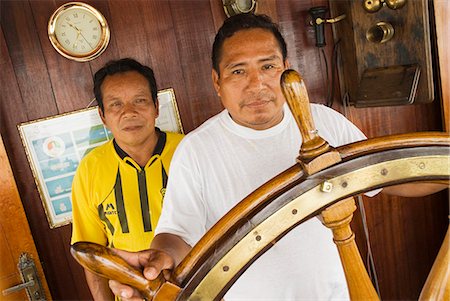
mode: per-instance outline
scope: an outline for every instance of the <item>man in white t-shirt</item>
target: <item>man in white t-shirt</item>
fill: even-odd
[[[150,250],[136,254],[119,253],[131,263],[139,263],[147,279],[155,279],[161,270],[174,268],[207,231],[225,214],[241,200],[265,182],[294,164],[301,144],[301,136],[293,117],[286,105],[280,86],[280,75],[288,67],[286,45],[276,25],[265,15],[241,14],[227,19],[219,30],[214,42],[212,58],[213,66],[212,76],[215,89],[220,97],[225,110],[210,119],[185,137],[179,146],[172,160],[170,171],[171,176],[167,188],[163,209]],[[225,295],[226,300],[311,300],[348,299],[348,294],[345,279],[331,231],[324,227],[317,218],[313,218],[290,232],[247,269]],[[319,135],[334,147],[365,139],[361,131],[339,113],[325,106],[313,104],[311,108],[314,121]],[[115,281],[110,281],[110,286],[114,293],[130,300],[143,300],[136,291]]]

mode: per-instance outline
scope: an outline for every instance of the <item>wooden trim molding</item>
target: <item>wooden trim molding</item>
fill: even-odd
[[[447,50],[450,46],[450,27],[448,26],[450,17],[450,2],[446,0],[434,0],[434,5],[436,28],[437,43],[438,49],[440,72],[442,92],[442,103],[441,101],[443,118],[443,126],[446,132],[450,132],[450,126],[448,118],[450,109],[450,52]]]

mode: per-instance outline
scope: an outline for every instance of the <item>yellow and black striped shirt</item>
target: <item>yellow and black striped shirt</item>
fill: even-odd
[[[184,135],[172,133],[159,132],[159,138],[152,157],[144,167],[140,166],[123,151],[113,140],[93,150],[82,160],[74,178],[72,189],[73,215],[72,244],[79,241],[87,241],[130,251],[140,251],[149,247],[154,235],[154,231],[160,215],[167,181],[170,162],[176,147]]]

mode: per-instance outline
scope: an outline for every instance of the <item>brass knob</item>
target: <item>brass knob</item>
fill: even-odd
[[[382,8],[383,4],[383,1],[381,0],[365,0],[363,3],[363,7],[367,12],[374,13],[378,11]]]
[[[393,26],[389,23],[381,21],[377,23],[366,31],[366,39],[371,42],[380,44],[384,43],[388,41],[392,38],[394,34],[394,30]]]
[[[406,3],[406,0],[364,0],[362,4],[364,9],[368,12],[370,13],[374,13],[378,11],[385,5],[386,5],[391,9],[399,9],[403,7]]]
[[[403,7],[406,3],[406,0],[384,0],[384,1],[389,8],[392,9],[399,9]]]

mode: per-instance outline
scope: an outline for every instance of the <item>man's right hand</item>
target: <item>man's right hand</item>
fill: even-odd
[[[166,280],[170,275],[170,270],[174,269],[175,263],[172,257],[163,251],[153,249],[137,252],[131,252],[115,249],[112,251],[121,257],[131,265],[142,271],[145,278],[149,280],[153,280],[157,278],[161,271],[165,274]],[[109,280],[109,287],[115,295],[120,297],[124,300],[130,300],[128,301],[137,300],[142,301],[143,298],[139,292],[134,288],[114,280]]]

